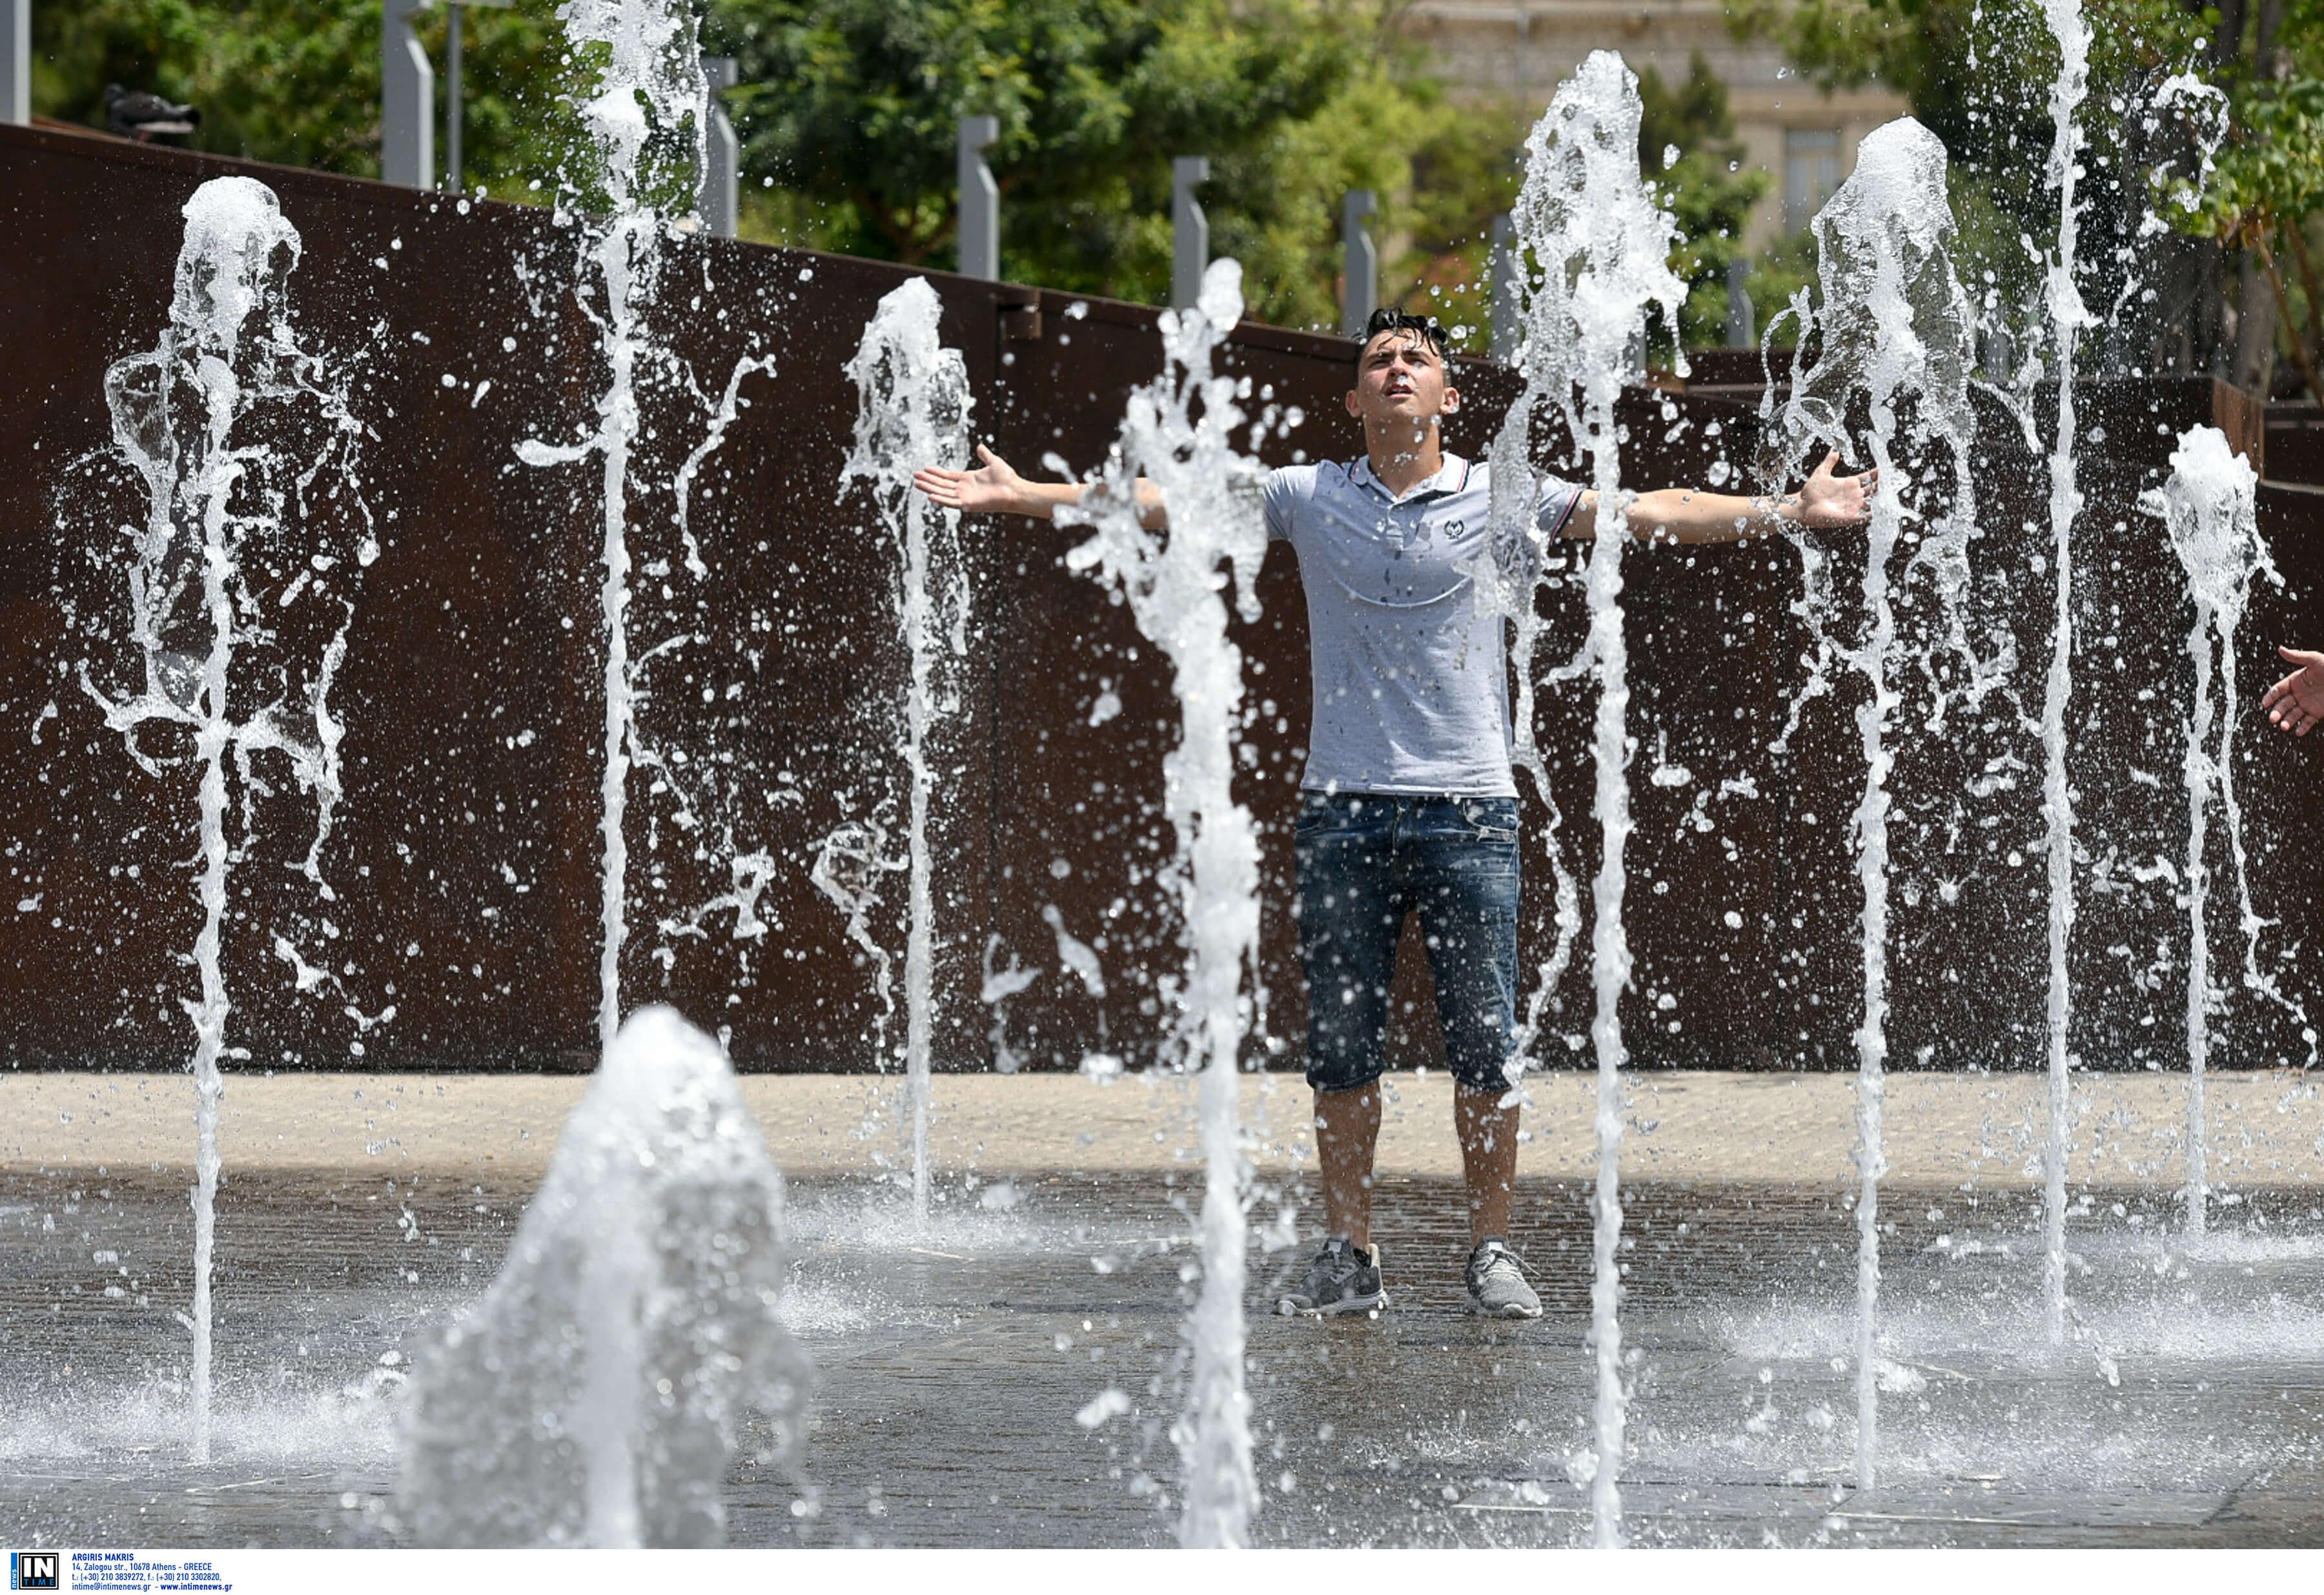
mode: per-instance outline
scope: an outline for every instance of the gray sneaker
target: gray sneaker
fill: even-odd
[[[1316,1316],[1377,1312],[1387,1305],[1381,1279],[1379,1248],[1360,1251],[1344,1237],[1331,1237],[1310,1262],[1303,1285],[1286,1292],[1277,1302],[1277,1313],[1283,1315],[1305,1314]]]
[[[1541,1317],[1543,1309],[1539,1297],[1526,1281],[1523,1263],[1501,1239],[1489,1237],[1479,1244],[1468,1258],[1465,1272],[1466,1293],[1465,1306],[1469,1313],[1495,1317],[1530,1319]]]

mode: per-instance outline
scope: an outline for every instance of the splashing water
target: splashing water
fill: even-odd
[[[771,357],[745,356],[734,365],[702,439],[682,463],[673,480],[677,523],[687,571],[698,580],[710,574],[690,524],[692,486],[707,458],[723,447],[726,434],[748,401],[740,397],[740,385],[751,374],[773,374],[777,364]]]
[[[1066,556],[1070,567],[1093,571],[1125,595],[1139,628],[1171,660],[1183,717],[1180,742],[1165,759],[1166,804],[1177,844],[1164,880],[1183,903],[1188,963],[1174,1040],[1179,1065],[1198,1076],[1206,1186],[1198,1225],[1203,1279],[1189,1321],[1193,1363],[1188,1403],[1173,1432],[1186,1468],[1180,1538],[1186,1546],[1243,1546],[1258,1500],[1244,1379],[1245,1161],[1236,1097],[1240,1046],[1251,1016],[1240,983],[1258,941],[1258,846],[1251,816],[1232,797],[1233,748],[1242,698],[1241,652],[1229,639],[1219,565],[1230,565],[1240,615],[1257,620],[1256,579],[1266,548],[1256,464],[1232,448],[1228,433],[1244,418],[1235,401],[1249,383],[1213,373],[1216,348],[1242,316],[1240,265],[1224,258],[1210,264],[1196,308],[1163,313],[1164,375],[1131,394],[1119,446],[1080,512],[1095,533]],[[1134,483],[1141,474],[1159,486],[1169,516],[1167,534],[1140,525]]]
[[[1596,1360],[1595,1463],[1591,1482],[1594,1539],[1602,1546],[1621,1543],[1618,1473],[1623,1455],[1626,1399],[1621,1377],[1618,1158],[1622,1129],[1624,1048],[1617,1010],[1632,963],[1622,919],[1625,844],[1631,826],[1625,762],[1628,696],[1620,567],[1628,531],[1614,408],[1625,383],[1644,379],[1636,363],[1650,307],[1674,327],[1686,290],[1666,265],[1676,226],[1648,193],[1639,172],[1638,134],[1642,110],[1635,79],[1617,53],[1594,52],[1564,84],[1528,137],[1526,173],[1515,213],[1517,238],[1538,263],[1526,309],[1524,358],[1528,399],[1543,396],[1561,409],[1578,447],[1591,458],[1599,511],[1587,583],[1591,622],[1587,652],[1600,684],[1593,743],[1602,856],[1594,888],[1592,951],[1598,1093],[1591,1341]],[[1522,459],[1530,404],[1495,450],[1496,516],[1504,519],[1502,456],[1512,456],[1511,488],[1525,493],[1533,480]]]
[[[2165,521],[2172,544],[2187,574],[2195,618],[2185,642],[2193,668],[2193,698],[2182,761],[2189,807],[2187,893],[2190,939],[2186,1022],[2190,1079],[2186,1130],[2185,1233],[2197,1240],[2206,1234],[2208,1201],[2205,1085],[2209,1050],[2209,1015],[2223,1002],[2211,980],[2206,913],[2210,880],[2207,853],[2208,811],[2217,803],[2227,822],[2246,945],[2245,984],[2255,990],[2273,991],[2257,966],[2257,936],[2264,922],[2253,905],[2246,863],[2240,807],[2235,795],[2231,752],[2237,711],[2235,638],[2255,578],[2264,575],[2280,588],[2283,581],[2256,529],[2255,474],[2217,428],[2199,426],[2181,434],[2166,484],[2144,497],[2141,507]],[[2215,718],[2211,686],[2216,659],[2223,693],[2216,751],[2207,745]]]
[[[106,372],[105,389],[116,449],[143,481],[145,512],[127,575],[131,636],[139,650],[143,687],[116,700],[82,674],[81,682],[142,769],[158,776],[162,763],[140,745],[145,726],[183,727],[198,769],[198,892],[204,917],[193,948],[201,996],[185,1003],[197,1039],[190,1063],[197,1103],[194,1288],[186,1323],[192,1335],[191,1452],[196,1461],[209,1461],[212,1353],[211,1277],[220,1158],[217,1133],[231,1005],[222,967],[233,846],[228,837],[229,755],[241,774],[244,848],[255,823],[253,755],[281,753],[317,805],[318,826],[302,868],[327,901],[319,862],[341,792],[337,749],[343,731],[327,699],[345,652],[351,599],[328,594],[305,555],[289,556],[291,537],[320,541],[329,498],[363,521],[353,574],[377,554],[352,464],[364,429],[348,413],[344,389],[324,388],[320,360],[300,352],[288,315],[287,283],[302,243],[269,189],[243,176],[206,182],[187,203],[169,326],[154,350],[119,360]],[[311,673],[277,653],[283,629],[238,631],[237,613],[279,613],[305,593],[337,604],[337,630]],[[303,410],[322,432],[310,457],[290,458],[280,418]],[[260,552],[282,550],[276,566],[300,574],[262,600]],[[301,733],[279,716],[281,705],[302,702],[312,732]],[[237,720],[233,701],[245,696],[271,705]]]
[[[1042,918],[1052,929],[1060,963],[1075,975],[1090,997],[1103,999],[1107,991],[1102,963],[1093,948],[1073,935],[1066,927],[1061,912],[1053,903],[1043,907]],[[1103,1039],[1102,1018],[1101,1014],[1100,1039]]]
[[[2076,480],[2074,355],[2079,331],[2091,320],[2077,289],[2078,179],[2082,139],[2073,119],[2087,93],[2091,35],[2079,0],[2043,0],[2044,18],[2061,51],[2061,72],[2050,96],[2054,133],[2047,179],[2061,198],[2058,239],[2043,280],[2043,301],[2050,317],[2058,387],[2056,430],[2048,460],[2055,586],[2053,643],[2041,722],[2045,757],[2043,807],[2049,898],[2049,979],[2046,1007],[2048,1053],[2048,1130],[2044,1148],[2045,1322],[2051,1343],[2063,1344],[2066,1310],[2066,1178],[2072,1141],[2068,954],[2075,907],[2071,871],[2073,810],[2066,765],[2066,714],[2070,695],[2073,637],[2071,530],[2083,500]]]
[[[908,869],[909,863],[889,854],[886,827],[876,818],[844,821],[823,839],[809,871],[810,882],[846,917],[846,934],[874,970],[874,993],[881,1006],[875,1020],[874,1054],[884,1060],[886,1025],[894,1011],[892,954],[871,933],[869,917],[879,902],[879,877]]]
[[[776,1455],[788,1454],[798,1437],[811,1371],[775,1311],[786,1276],[780,1237],[782,1185],[721,1048],[669,1009],[654,1005],[631,1016],[566,1127],[544,1183],[523,1215],[499,1277],[415,1374],[398,1496],[418,1539],[431,1545],[707,1545],[724,1537],[724,1487],[744,1411],[773,1419]]]
[[[1506,413],[1489,450],[1489,534],[1485,552],[1467,569],[1480,607],[1508,618],[1511,626],[1510,657],[1515,690],[1511,718],[1511,757],[1548,813],[1543,848],[1552,870],[1553,943],[1537,970],[1510,1066],[1521,1072],[1537,1051],[1545,1012],[1562,1009],[1558,988],[1569,965],[1581,922],[1577,880],[1566,863],[1562,840],[1564,821],[1537,738],[1536,658],[1544,623],[1537,599],[1549,567],[1549,538],[1536,512],[1542,481],[1533,464],[1532,439],[1537,420],[1555,411],[1579,431],[1573,403],[1575,376],[1563,300],[1536,291],[1524,344],[1511,358],[1526,385]],[[1550,196],[1528,187],[1518,214],[1536,217],[1553,231],[1563,225]],[[1574,659],[1549,673],[1554,684],[1587,675],[1592,659],[1587,643]],[[1522,550],[1521,558],[1504,558],[1504,550]]]
[[[1003,938],[997,933],[990,933],[987,939],[982,960],[982,979],[980,990],[980,1000],[993,1010],[989,1041],[993,1052],[995,1072],[1005,1075],[1018,1073],[1025,1060],[1009,1045],[1005,1009],[1008,1001],[1039,980],[1039,970],[1023,967],[1010,951],[1007,967],[996,967],[996,956],[1003,948]]]
[[[762,941],[770,928],[780,928],[760,914],[761,899],[773,881],[777,866],[772,855],[763,853],[749,853],[733,855],[727,861],[733,885],[731,891],[714,895],[685,915],[662,918],[659,928],[670,938],[706,936],[703,923],[716,912],[732,911],[735,918],[730,934],[735,941]]]
[[[967,597],[955,512],[936,512],[910,484],[915,468],[966,461],[972,406],[961,353],[940,345],[938,300],[925,280],[913,278],[882,298],[846,371],[859,391],[854,444],[842,472],[842,490],[859,479],[869,484],[900,559],[896,599],[911,666],[906,701],[904,756],[910,779],[908,833],[908,926],[905,966],[907,1119],[915,1215],[926,1220],[931,1194],[927,1154],[935,917],[927,816],[934,786],[927,745],[937,717],[955,701],[938,693],[937,669],[964,658]],[[945,532],[942,547],[931,534],[931,521]]]
[[[547,466],[599,456],[602,466],[603,534],[601,608],[606,636],[601,833],[603,846],[599,1027],[601,1045],[610,1046],[620,1023],[620,963],[626,936],[627,850],[624,831],[628,777],[636,735],[627,617],[631,561],[627,540],[629,467],[640,428],[638,364],[650,349],[641,319],[659,286],[666,219],[657,203],[674,191],[691,205],[692,174],[701,168],[708,90],[696,50],[693,13],[661,0],[569,0],[559,12],[575,51],[603,55],[606,64],[595,91],[580,98],[579,110],[595,145],[611,215],[589,222],[595,235],[586,252],[604,300],[595,318],[608,372],[595,435],[576,445],[519,444],[517,453],[527,465]],[[672,170],[682,170],[687,181],[671,181]]]
[[[1807,347],[1810,318],[1822,335],[1817,355],[1801,364],[1784,412],[1783,434],[1794,453],[1803,439],[1852,453],[1845,416],[1858,393],[1869,400],[1871,458],[1878,472],[1862,585],[1866,638],[1845,656],[1865,679],[1868,695],[1857,715],[1865,761],[1864,788],[1853,818],[1862,903],[1862,1010],[1858,1032],[1858,1317],[1856,1354],[1858,1489],[1876,1488],[1877,1443],[1878,1190],[1886,1162],[1882,1118],[1886,1054],[1890,748],[1887,726],[1902,698],[1889,674],[1898,634],[1889,570],[1905,516],[1907,485],[1918,486],[1924,501],[1936,484],[1907,482],[1905,473],[1923,466],[1933,435],[1947,449],[1952,511],[1940,521],[1958,529],[1958,542],[1933,564],[1957,638],[1965,637],[1956,604],[1967,579],[1966,529],[1973,518],[1968,383],[1973,361],[1974,319],[1948,254],[1953,232],[1943,145],[1917,122],[1906,117],[1879,127],[1861,143],[1856,171],[1813,220],[1824,308],[1813,314],[1801,300],[1801,347]]]

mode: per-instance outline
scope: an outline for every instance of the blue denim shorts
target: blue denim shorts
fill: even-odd
[[[1294,825],[1296,890],[1294,910],[1310,998],[1307,1081],[1320,1092],[1345,1091],[1367,1085],[1385,1072],[1389,988],[1405,917],[1416,909],[1436,988],[1438,1012],[1451,1071],[1461,1083],[1477,1089],[1502,1090],[1515,1042],[1519,880],[1517,800],[1513,798],[1308,792]]]

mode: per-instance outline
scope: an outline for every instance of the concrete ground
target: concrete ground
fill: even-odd
[[[228,1080],[220,1138],[226,1168],[538,1178],[586,1076],[234,1074]],[[1626,1179],[1775,1183],[1817,1189],[1854,1179],[1855,1087],[1847,1074],[1660,1073],[1633,1076],[1623,1160]],[[1074,1074],[938,1075],[934,1082],[931,1155],[935,1166],[998,1175],[1064,1170],[1111,1173],[1184,1168],[1193,1157],[1193,1092],[1185,1079],[1131,1075],[1106,1083]],[[191,1165],[191,1083],[179,1074],[22,1074],[0,1077],[0,1167],[176,1169]],[[2039,1076],[1917,1073],[1889,1077],[1886,1112],[1888,1181],[1900,1186],[2015,1185],[2038,1179],[2047,1087]],[[868,1175],[894,1164],[896,1080],[867,1075],[749,1075],[740,1083],[777,1162],[792,1177]],[[2314,1075],[2280,1072],[2211,1075],[2207,1087],[2209,1171],[2214,1182],[2287,1187],[2324,1181],[2324,1105]],[[2185,1076],[2142,1074],[2079,1076],[2071,1179],[2102,1186],[2169,1185],[2181,1180]],[[1595,1075],[1562,1071],[1531,1077],[1521,1176],[1570,1179],[1595,1172]],[[1458,1176],[1447,1075],[1391,1074],[1379,1159],[1383,1172],[1418,1176]],[[1313,1166],[1307,1092],[1295,1074],[1247,1076],[1242,1111],[1259,1167],[1284,1172]]]
[[[2082,1082],[2066,1342],[2052,1348],[2041,1325],[2037,1082],[1920,1074],[1894,1081],[1883,1248],[1878,1487],[1855,1480],[1853,1119],[1844,1078],[1683,1075],[1637,1080],[1626,1155],[1625,1337],[1632,1393],[1622,1485],[1630,1535],[1644,1544],[2324,1544],[2324,1122],[2302,1076],[2234,1076],[2211,1083],[2213,1235],[2198,1246],[2178,1235],[2182,1083],[2148,1076]],[[399,1544],[397,1399],[404,1372],[492,1278],[583,1080],[286,1076],[231,1083],[217,1233],[218,1457],[197,1467],[184,1454],[189,1091],[177,1077],[14,1076],[0,1088],[0,1342],[9,1347],[12,1422],[0,1435],[0,1535],[22,1544]],[[1039,1076],[938,1080],[936,1212],[917,1224],[894,1185],[893,1083],[854,1078],[752,1078],[743,1089],[791,1183],[792,1285],[782,1309],[818,1369],[811,1430],[796,1467],[739,1457],[726,1485],[730,1539],[739,1544],[1167,1544],[1175,1520],[1190,1203],[1202,1178],[1181,1083]],[[1394,1079],[1377,1220],[1391,1305],[1379,1318],[1310,1322],[1268,1312],[1312,1240],[1314,1197],[1296,1080],[1248,1082],[1259,1143],[1247,1325],[1262,1544],[1558,1544],[1587,1538],[1589,1079],[1539,1080],[1514,1230],[1548,1308],[1537,1323],[1481,1323],[1458,1312],[1463,1231],[1443,1079]]]

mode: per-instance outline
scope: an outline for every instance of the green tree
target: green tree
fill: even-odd
[[[1355,188],[1379,195],[1372,228],[1390,256],[1383,285],[1388,301],[1432,308],[1481,348],[1488,323],[1486,253],[1491,221],[1515,197],[1524,118],[1517,106],[1452,103],[1385,6],[1337,0],[703,0],[705,44],[742,57],[743,87],[729,101],[745,143],[745,236],[913,263],[950,263],[955,217],[954,128],[962,114],[995,114],[1002,136],[987,155],[1004,190],[1003,273],[1051,287],[1156,302],[1166,295],[1170,266],[1170,157],[1207,154],[1214,175],[1203,194],[1215,252],[1242,260],[1252,313],[1284,325],[1333,327],[1340,318],[1340,199]],[[102,126],[104,86],[115,81],[197,105],[204,118],[189,144],[216,152],[370,177],[379,171],[379,0],[86,0],[34,7],[37,110]],[[570,54],[551,0],[467,14],[465,180],[503,199],[590,198],[595,167],[572,108],[600,63]],[[1648,166],[1688,232],[1679,264],[1696,289],[1683,330],[1698,342],[1723,322],[1723,267],[1762,176],[1737,176],[1723,97],[1699,62],[1686,85],[1673,90],[1648,76]],[[440,7],[420,21],[421,41],[441,65],[445,23]],[[1659,160],[1665,143],[1684,152],[1667,172]]]
[[[2085,301],[2107,316],[2107,340],[2133,369],[2160,364],[2222,371],[2254,387],[2266,384],[2278,328],[2312,390],[2319,327],[2314,268],[2324,178],[2324,6],[2316,0],[2223,0],[2206,7],[2166,0],[2084,0],[2094,34],[2090,92],[2083,112]],[[2056,199],[2046,180],[2052,132],[2047,96],[2060,67],[2056,46],[2034,6],[1966,0],[1738,0],[1729,22],[1739,33],[1774,38],[1818,83],[1830,87],[1881,79],[1899,88],[1954,156],[1953,202],[1962,227],[1964,276],[1996,306],[2032,302],[2042,247],[2054,235]],[[2227,95],[2233,120],[2203,202],[2190,209],[2177,200],[2198,163],[2200,116],[2185,102],[2158,107],[2158,92],[2169,77],[2189,69]],[[2150,213],[2203,246],[2174,248],[2145,225]],[[2280,257],[2289,254],[2297,277],[2289,282]],[[2227,335],[2231,305],[2240,338]]]
[[[1689,79],[1674,90],[1652,67],[1641,75],[1641,164],[1679,225],[1681,240],[1670,264],[1690,290],[1682,310],[1682,336],[1687,347],[1716,346],[1724,342],[1727,306],[1726,272],[1741,250],[1741,238],[1751,212],[1773,181],[1768,172],[1741,166],[1747,152],[1736,138],[1725,88],[1699,52],[1691,59]]]
[[[33,6],[34,107],[40,115],[103,128],[105,86],[115,82],[197,106],[202,121],[186,144],[210,152],[362,176],[379,174],[381,0],[81,0],[76,4]],[[486,183],[497,198],[523,198],[553,189],[556,172],[573,167],[578,133],[566,97],[573,78],[553,0],[522,0],[515,8],[471,9],[466,14],[465,140],[467,186]],[[446,21],[440,8],[421,17],[418,32],[441,69]]]
[[[1513,206],[1522,178],[1525,108],[1503,100],[1459,109],[1429,95],[1423,101],[1428,118],[1410,161],[1413,196],[1401,213],[1411,244],[1392,269],[1393,301],[1410,310],[1432,310],[1471,351],[1484,349],[1489,327],[1489,254],[1492,220]],[[1725,338],[1727,263],[1737,255],[1748,215],[1771,180],[1764,171],[1744,170],[1724,87],[1697,54],[1686,81],[1674,89],[1650,67],[1641,77],[1640,167],[1679,224],[1682,239],[1671,263],[1691,291],[1681,317],[1687,347],[1714,346]]]
[[[1398,212],[1406,244],[1384,268],[1383,301],[1407,310],[1434,314],[1452,332],[1456,346],[1481,354],[1490,342],[1490,238],[1494,219],[1514,206],[1522,177],[1524,110],[1515,104],[1497,100],[1463,107],[1450,105],[1431,94],[1421,131],[1409,158],[1410,199]]]
[[[944,261],[952,251],[954,121],[964,111],[1001,115],[1002,142],[988,153],[1008,194],[1004,272],[1025,281],[1153,301],[1166,293],[1170,262],[1169,156],[1207,153],[1215,174],[1205,193],[1214,249],[1244,261],[1255,313],[1292,325],[1337,324],[1339,198],[1354,187],[1377,189],[1390,207],[1375,224],[1395,230],[1434,91],[1372,14],[1325,0],[706,0],[706,43],[741,55],[746,85],[730,102],[746,141],[746,235],[910,262]],[[87,0],[34,7],[35,106],[43,115],[101,127],[109,81],[195,104],[203,120],[186,145],[215,152],[369,177],[379,172],[379,0]],[[593,164],[571,107],[598,63],[571,58],[551,0],[467,13],[465,180],[503,199],[592,194]],[[446,23],[440,8],[420,17],[417,31],[440,69]]]
[[[954,247],[954,128],[962,115],[995,115],[1001,135],[984,153],[1004,194],[1003,275],[1055,287],[1152,301],[1167,292],[1171,157],[1207,154],[1213,174],[1204,193],[1214,251],[1240,258],[1255,312],[1294,326],[1335,322],[1338,205],[1346,189],[1369,187],[1390,196],[1406,188],[1426,92],[1385,49],[1377,22],[1317,0],[714,0],[709,37],[741,58],[745,88],[733,97],[755,231],[780,240],[916,263],[946,261]]]
[[[1800,327],[1796,318],[1779,318],[1802,288],[1817,281],[1818,244],[1812,231],[1803,228],[1766,243],[1752,263],[1747,287],[1762,339],[1771,338],[1775,348],[1795,348]]]
[[[2225,9],[2213,35],[2210,77],[2227,95],[2232,120],[2212,178],[2198,203],[2164,208],[2177,226],[2245,252],[2242,316],[2269,313],[2271,345],[2280,339],[2310,396],[2324,401],[2324,297],[2315,263],[2324,223],[2324,7],[2307,1],[2259,6],[2247,20],[2240,4]],[[2286,254],[2296,275],[2287,281]],[[2255,305],[2263,281],[2266,299]]]

